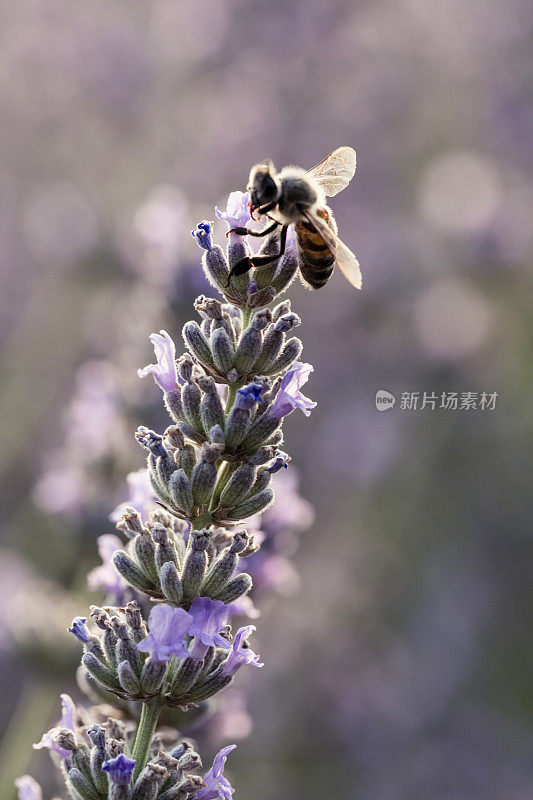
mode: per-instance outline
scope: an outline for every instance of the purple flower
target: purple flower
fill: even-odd
[[[193,620],[193,616],[181,608],[173,608],[167,604],[162,604],[153,607],[149,616],[149,636],[137,645],[139,650],[150,654],[153,660],[161,662],[166,661],[172,656],[185,659],[189,654],[183,643],[183,639],[186,634]]]
[[[225,674],[230,675],[234,675],[243,664],[249,664],[258,667],[264,666],[259,660],[259,656],[250,648],[245,645],[245,641],[257,627],[253,625],[243,627],[239,628],[233,642],[227,659],[224,663],[222,668]]]
[[[290,413],[297,407],[301,409],[306,416],[309,416],[312,408],[316,407],[316,402],[312,401],[301,393],[301,386],[307,382],[309,375],[314,369],[311,365],[298,362],[285,374],[271,410],[271,413],[278,418],[280,418]]]
[[[61,694],[62,708],[62,712],[61,723],[43,734],[41,741],[33,745],[33,749],[40,749],[45,748],[56,751],[62,758],[70,757],[71,751],[62,748],[53,740],[61,728],[66,728],[75,733],[75,725],[74,721],[75,715],[75,705],[71,698],[68,694]]]
[[[263,387],[260,383],[253,382],[242,388],[238,389],[235,404],[235,408],[243,410],[250,410],[254,407],[256,403],[262,400],[261,392]]]
[[[229,194],[225,211],[221,211],[215,206],[215,213],[218,218],[227,222],[229,228],[238,227],[246,227],[251,219],[249,204],[249,194],[239,191],[235,191]]]
[[[126,585],[124,580],[115,569],[112,561],[112,557],[115,552],[122,547],[122,542],[118,537],[112,534],[105,534],[97,538],[98,547],[98,551],[103,563],[91,571],[87,577],[88,586],[93,591],[100,589],[104,589],[107,595],[112,595],[116,598],[121,596]],[[123,504],[124,508],[128,506]]]
[[[289,455],[282,450],[278,450],[267,468],[270,473],[274,474],[278,472],[283,468],[288,469],[288,464],[291,459]]]
[[[130,782],[133,771],[136,761],[127,757],[123,754],[120,754],[116,757],[102,763],[102,770],[109,774],[109,778],[114,784],[122,786],[127,786]]]
[[[118,522],[126,508],[133,506],[141,515],[143,521],[147,521],[149,512],[151,511],[156,498],[150,481],[148,468],[142,468],[138,470],[130,473],[126,477],[129,493],[127,501],[119,504],[109,516],[110,520],[114,522]],[[103,560],[105,561],[104,554],[100,551]]]
[[[221,636],[219,632],[227,622],[228,614],[228,607],[222,601],[212,600],[207,597],[197,597],[192,603],[190,607],[190,613],[192,616],[192,622],[188,629],[188,633],[192,636],[198,637],[202,644],[209,646],[219,646],[228,649],[230,646],[229,642]]]
[[[159,334],[153,332],[149,337],[154,347],[154,351],[157,359],[157,364],[151,364],[136,372],[141,379],[150,373],[152,373],[156,382],[164,392],[169,392],[175,389],[177,380],[176,353],[174,342],[166,331],[161,330]]]
[[[86,626],[87,618],[75,617],[72,622],[70,627],[68,629],[69,632],[75,635],[80,642],[85,643],[89,641],[90,637],[89,633]]]
[[[18,800],[42,800],[42,793],[39,785],[30,775],[25,775],[15,780],[15,785],[18,791]]]
[[[211,768],[204,777],[205,786],[198,791],[195,796],[197,800],[214,800],[219,797],[225,800],[231,800],[234,790],[228,780],[223,776],[223,772],[227,756],[237,746],[235,744],[222,748],[215,757],[213,764]]]
[[[212,222],[204,220],[198,224],[196,228],[190,234],[195,238],[198,245],[205,250],[211,250],[213,247],[211,238],[212,234]]]

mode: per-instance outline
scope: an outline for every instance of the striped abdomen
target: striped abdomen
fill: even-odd
[[[311,223],[303,220],[295,225],[297,237],[300,273],[304,281],[313,289],[320,289],[326,284],[332,275],[335,259],[324,240]],[[337,227],[330,208],[324,207],[317,211],[318,215],[325,220],[331,229],[336,233]]]

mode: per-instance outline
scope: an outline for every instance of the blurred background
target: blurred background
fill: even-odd
[[[358,149],[357,178],[332,204],[344,239],[360,258],[365,290],[359,295],[337,274],[319,295],[294,284],[288,293],[303,322],[304,358],[316,367],[305,392],[319,403],[310,420],[294,413],[285,428],[293,478],[315,509],[314,522],[284,564],[286,584],[263,608],[256,642],[267,666],[259,673],[238,677],[246,687],[247,711],[239,711],[243,738],[229,765],[237,797],[258,800],[321,800],[325,797],[376,800],[524,800],[533,796],[533,705],[531,440],[533,413],[531,282],[533,190],[532,10],[528,1],[344,0],[254,3],[236,0],[71,1],[1,0],[0,264],[1,472],[0,664],[2,669],[0,799],[13,799],[12,779],[30,771],[43,785],[45,800],[60,793],[46,753],[30,747],[58,717],[60,690],[82,700],[73,678],[80,651],[64,630],[71,617],[102,598],[87,589],[85,574],[99,563],[95,537],[115,530],[107,515],[126,495],[126,475],[144,464],[131,434],[139,423],[164,427],[158,388],[135,373],[153,358],[147,334],[165,327],[178,343],[195,295],[209,290],[200,270],[200,252],[188,232],[234,189],[244,189],[251,164],[265,158],[310,167],[340,144]],[[498,392],[494,410],[401,409],[401,394],[422,392]],[[396,394],[395,408],[377,412],[374,395],[381,388]]]

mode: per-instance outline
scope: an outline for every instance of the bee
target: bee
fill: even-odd
[[[260,232],[244,227],[232,228],[237,235],[262,237],[272,233],[281,226],[279,241],[279,253],[246,257],[233,266],[228,279],[228,286],[233,276],[243,274],[253,267],[261,267],[281,257],[285,251],[288,227],[293,223],[296,232],[300,274],[304,282],[313,289],[319,289],[326,285],[332,274],[336,264],[350,283],[357,289],[361,289],[362,279],[359,264],[355,256],[337,235],[337,225],[332,212],[326,202],[326,197],[334,196],[347,187],[356,170],[356,152],[350,147],[345,146],[337,149],[309,171],[295,166],[286,166],[278,173],[271,161],[256,165],[251,169],[248,187],[251,214],[265,215],[273,222]]]

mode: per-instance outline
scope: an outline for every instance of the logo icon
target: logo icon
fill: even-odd
[[[394,395],[383,389],[381,389],[376,392],[375,399],[375,403],[377,411],[386,411],[392,409],[396,403],[396,399]]]

